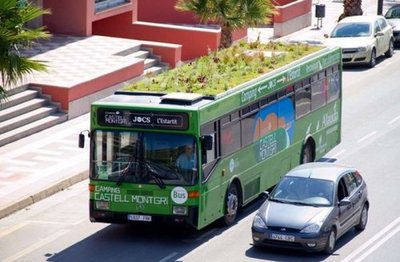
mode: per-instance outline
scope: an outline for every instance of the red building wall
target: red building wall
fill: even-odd
[[[152,22],[156,23],[189,24],[196,24],[200,22],[198,20],[193,13],[189,12],[180,12],[176,11],[174,7],[177,1],[178,0],[138,0],[138,20],[141,21]]]

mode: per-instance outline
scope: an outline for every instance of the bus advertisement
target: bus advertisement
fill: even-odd
[[[90,194],[90,221],[95,222],[118,223],[137,222],[165,222],[182,223],[200,229],[218,220],[229,226],[234,222],[239,208],[255,199],[265,190],[275,185],[286,172],[297,165],[319,159],[339,143],[341,138],[342,78],[341,50],[337,48],[323,48],[318,51],[214,96],[191,93],[134,92],[118,91],[113,95],[93,103],[91,109],[89,188]],[[81,133],[79,146],[83,147],[84,137]]]

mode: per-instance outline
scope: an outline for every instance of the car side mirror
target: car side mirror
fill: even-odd
[[[339,203],[339,206],[348,206],[352,203],[351,202],[348,198],[346,198],[342,199]]]
[[[326,38],[329,38],[329,36],[326,32],[323,36]]]
[[[268,199],[270,196],[269,192],[267,191],[263,191],[261,194],[261,195],[264,199]]]
[[[381,32],[377,32],[375,35],[375,37],[379,36],[383,36],[385,34]]]

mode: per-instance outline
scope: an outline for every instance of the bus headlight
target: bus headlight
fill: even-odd
[[[188,211],[188,210],[186,206],[173,206],[173,214],[176,215],[187,215]]]
[[[107,210],[111,209],[109,207],[109,202],[105,201],[95,201],[95,208],[101,210]]]

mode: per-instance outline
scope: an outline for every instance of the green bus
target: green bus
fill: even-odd
[[[255,199],[265,190],[275,185],[286,172],[297,165],[319,159],[340,142],[341,134],[342,61],[340,48],[323,48],[318,51],[215,96],[207,96],[190,93],[167,93],[119,91],[109,97],[93,103],[91,107],[90,152],[90,221],[95,222],[120,223],[131,222],[165,222],[182,223],[200,229],[217,220],[227,225],[234,223],[239,208]],[[84,137],[81,133],[79,146],[83,146]]]

